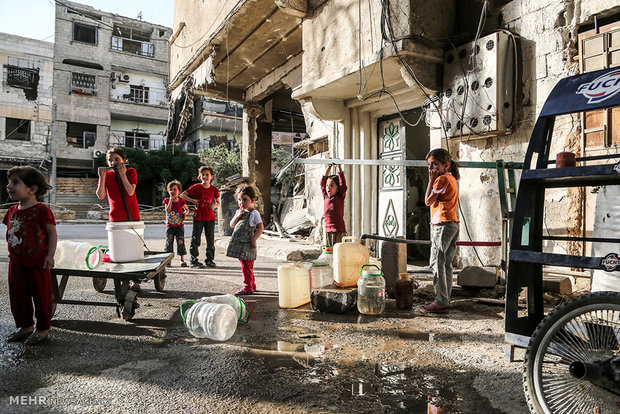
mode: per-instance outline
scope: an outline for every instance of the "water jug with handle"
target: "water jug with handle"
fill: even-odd
[[[322,262],[327,261],[332,269],[333,267],[333,248],[328,246],[321,246],[321,251],[322,251],[318,259],[317,260]]]
[[[237,314],[232,306],[226,303],[214,303],[206,301],[198,302],[186,302],[180,306],[180,312],[186,326],[189,330],[190,334],[198,338],[207,338],[218,341],[227,341],[234,333],[237,326]],[[191,307],[185,311],[183,306],[191,306]]]
[[[312,267],[310,273],[311,278],[310,280],[311,290],[314,290],[331,285],[333,281],[333,272],[332,268],[329,263],[324,259],[323,261],[319,256],[319,259],[312,263]]]
[[[68,241],[58,241],[54,258],[55,266],[57,268],[82,269],[93,269],[99,266],[102,260],[103,252],[106,248],[105,246],[96,246],[86,242]]]
[[[279,266],[277,272],[278,284],[279,304],[280,308],[295,308],[310,302],[310,276],[307,268],[300,264],[294,263],[290,263]]]
[[[335,245],[333,256],[334,282],[337,286],[344,287],[354,287],[359,279],[361,267],[369,263],[369,252],[367,247],[359,243],[357,238],[350,236],[348,237],[343,237],[342,242]]]
[[[382,313],[385,307],[385,280],[382,271],[375,265],[364,265],[360,271],[360,277],[357,282],[358,292],[357,304],[358,310],[361,314],[370,315],[378,315]]]
[[[225,294],[223,295],[217,295],[206,297],[201,298],[200,302],[204,301],[214,303],[222,303],[231,305],[234,309],[237,315],[238,322],[244,323],[248,323],[250,316],[250,310],[243,299],[234,295],[230,294]]]

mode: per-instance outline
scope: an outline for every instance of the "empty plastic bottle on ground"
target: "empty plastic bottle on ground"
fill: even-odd
[[[385,280],[382,272],[376,265],[364,265],[361,270],[361,275],[357,282],[358,290],[357,306],[360,313],[367,315],[378,315],[382,313],[385,307]]]
[[[231,305],[223,303],[214,303],[205,301],[201,301],[194,304],[183,315],[183,305],[188,305],[192,303],[190,302],[181,305],[181,313],[184,317],[185,324],[191,335],[200,338],[207,338],[218,341],[227,341],[234,333],[237,326],[237,314],[235,310]]]
[[[66,241],[59,241],[57,244],[54,260],[56,268],[83,269],[93,269],[99,266],[103,255],[101,249],[104,246],[95,246],[89,243],[84,242]]]
[[[222,303],[231,305],[234,309],[237,315],[238,322],[247,323],[250,316],[250,312],[244,300],[231,294],[225,294],[223,295],[217,295],[206,297],[201,298],[200,302]]]

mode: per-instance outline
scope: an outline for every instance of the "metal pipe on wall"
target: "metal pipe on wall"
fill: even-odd
[[[371,167],[367,165],[361,167],[361,188],[365,189],[361,191],[362,199],[361,201],[363,213],[361,234],[371,232],[372,213],[371,215],[372,201],[372,194],[371,190],[372,186],[371,177]],[[371,155],[371,144],[370,117],[368,112],[362,112],[360,115],[361,133],[360,140],[360,144],[362,151],[362,159],[370,159]]]
[[[352,227],[350,231],[351,235],[359,238],[361,235],[361,199],[360,170],[360,166],[352,166],[350,190],[352,196],[351,211]],[[360,135],[359,120],[359,113],[357,109],[351,109],[351,123],[352,127],[351,132],[351,157],[358,160],[360,157],[359,139]]]

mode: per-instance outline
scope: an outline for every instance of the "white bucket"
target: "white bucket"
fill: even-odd
[[[108,253],[112,262],[127,262],[136,261],[144,259],[144,230],[145,226],[144,222],[138,221],[126,221],[124,222],[108,222],[106,228],[108,235]]]

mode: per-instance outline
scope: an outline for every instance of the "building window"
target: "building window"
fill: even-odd
[[[39,69],[34,69],[22,68],[10,65],[7,65],[7,84],[12,87],[20,88],[25,89],[36,89],[38,85],[39,77]]]
[[[78,148],[87,148],[91,147],[95,145],[96,137],[96,125],[90,124],[71,122],[67,122],[67,131],[66,135],[67,143],[71,146]]]
[[[125,132],[125,147],[130,147],[141,148],[145,150],[149,150],[149,134],[133,131]]]
[[[594,29],[579,34],[579,52],[581,73],[620,66],[620,21],[600,27],[597,34]],[[620,107],[591,111],[582,114],[582,132],[585,139],[585,148],[605,148],[620,145]]]
[[[6,118],[5,131],[6,131],[5,138],[8,139],[13,140],[30,141],[30,120],[24,119]]]
[[[130,89],[129,100],[138,103],[149,103],[149,87],[140,86],[136,85],[130,85]]]
[[[96,75],[91,75],[73,72],[72,71],[71,91],[75,93],[87,95],[96,95]]]
[[[111,41],[111,49],[115,51],[121,51],[136,54],[143,56],[152,57],[154,56],[154,45],[151,41],[150,36],[150,32],[142,31],[137,29],[115,26],[113,30],[113,35]]]
[[[97,44],[97,28],[94,26],[87,25],[73,21],[73,41],[75,41],[95,45]]]

